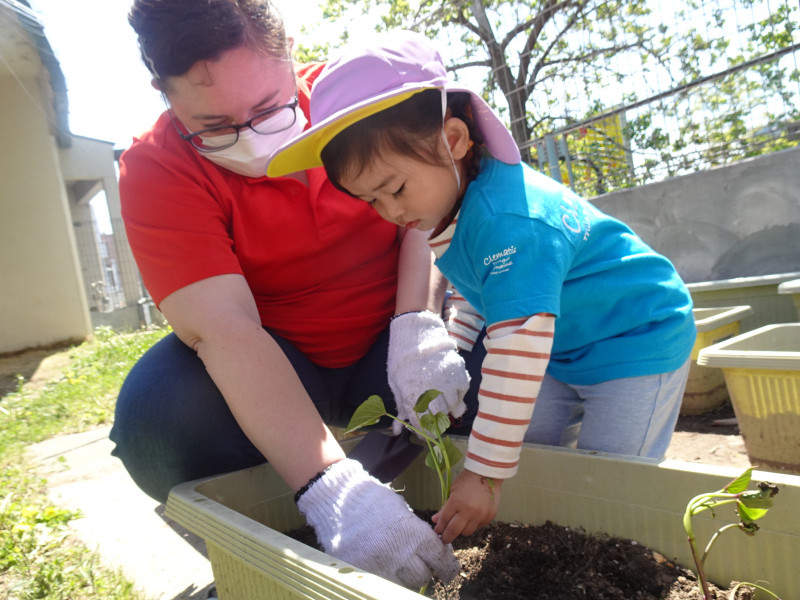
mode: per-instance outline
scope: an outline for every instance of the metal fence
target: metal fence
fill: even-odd
[[[614,84],[603,89],[585,88],[585,81],[563,81],[564,88],[584,86],[586,93],[562,107],[565,125],[532,140],[529,145],[540,169],[588,197],[627,187],[640,185],[686,174],[796,145],[800,135],[800,71],[797,64],[800,47],[800,8],[795,0],[678,0],[659,3],[653,18],[663,25],[656,31],[698,44],[695,54],[690,47],[675,48],[660,64],[643,68],[630,59],[626,66],[618,61],[608,68],[618,74]],[[588,115],[588,106],[597,105],[599,97],[606,108]],[[715,51],[709,50],[708,42],[715,44]],[[696,65],[686,62],[696,58]]]
[[[142,282],[140,273],[131,259],[122,221],[116,218],[103,223],[94,218],[72,221],[90,315],[94,327],[106,325],[118,330],[133,330],[143,326],[164,325],[164,319],[155,307]]]

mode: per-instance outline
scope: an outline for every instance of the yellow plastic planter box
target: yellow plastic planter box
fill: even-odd
[[[721,405],[730,398],[721,369],[697,365],[699,350],[740,334],[740,319],[753,314],[750,305],[718,308],[694,308],[693,312],[697,333],[697,337],[691,356],[690,370],[680,412],[684,415],[696,415],[705,413]]]
[[[796,279],[794,280],[788,281],[781,283],[778,287],[778,293],[791,295],[795,307],[798,315],[798,319],[800,319],[800,279]]]
[[[698,364],[722,369],[740,429],[752,464],[772,469],[800,473],[800,323],[785,323],[765,326],[701,350],[698,359]]]
[[[293,501],[292,494],[269,465],[178,485],[168,497],[166,515],[205,539],[220,600],[286,600],[309,599],[388,600],[421,599],[419,595],[302,544],[282,534],[304,523]],[[741,471],[692,463],[634,458],[531,445],[524,446],[519,474],[504,484],[500,520],[540,524],[549,520],[561,525],[630,538],[688,566],[692,564],[681,517],[690,498],[700,493],[720,489]],[[800,598],[800,570],[796,569],[800,546],[800,476],[756,472],[753,481],[769,480],[781,486],[776,505],[760,523],[759,533],[753,538],[729,531],[723,549],[709,555],[706,566],[711,580],[728,586],[731,580],[763,581],[783,598]],[[395,483],[413,508],[437,509],[439,490],[434,472],[425,467],[422,455]],[[717,528],[734,520],[733,511],[719,510],[715,521],[705,512],[695,518],[695,532],[705,541]],[[464,450],[464,438],[456,438],[456,442]],[[342,446],[350,448],[355,440],[346,440]]]
[[[746,332],[768,324],[797,321],[796,311],[790,297],[784,294],[778,294],[778,287],[781,283],[800,278],[800,271],[780,274],[736,278],[723,280],[699,282],[687,284],[693,300],[695,308],[708,308],[749,305],[754,312],[741,320],[741,331]]]

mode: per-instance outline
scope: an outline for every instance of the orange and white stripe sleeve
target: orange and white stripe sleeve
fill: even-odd
[[[444,304],[444,322],[449,334],[456,342],[459,349],[467,352],[471,351],[484,325],[484,319],[477,311],[456,289]]]
[[[527,430],[550,357],[553,340],[555,316],[540,314],[526,318],[499,322],[489,327],[484,341],[487,353],[482,365],[482,381],[479,392],[479,408],[468,442],[465,468],[482,476],[504,479],[514,476],[518,469],[522,441]]]

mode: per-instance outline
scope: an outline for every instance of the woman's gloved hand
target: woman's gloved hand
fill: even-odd
[[[442,394],[429,404],[429,413],[443,412],[459,418],[467,409],[463,399],[469,387],[470,379],[464,360],[458,353],[456,342],[448,333],[441,317],[429,311],[405,313],[394,317],[391,322],[387,366],[388,380],[396,402],[398,417],[417,427],[421,426],[413,408],[421,394],[429,389],[439,390]],[[401,423],[393,422],[394,434],[399,434],[402,428]]]
[[[315,531],[319,542],[327,553],[352,565],[408,587],[417,589],[424,585],[434,576],[444,581],[451,581],[459,571],[459,564],[450,546],[444,545],[431,526],[416,516],[401,496],[368,474],[357,460],[343,459],[330,467],[299,496],[297,505]]]

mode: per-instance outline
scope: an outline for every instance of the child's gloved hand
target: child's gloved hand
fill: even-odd
[[[466,409],[463,399],[469,387],[470,379],[464,360],[458,353],[456,343],[447,331],[441,317],[429,311],[404,313],[393,318],[391,322],[387,366],[388,380],[396,402],[398,417],[419,428],[419,422],[413,408],[421,394],[430,388],[443,392],[428,407],[431,413],[444,412],[456,417],[463,415]],[[402,425],[395,421],[393,428],[395,435],[401,431]]]
[[[459,571],[459,564],[451,548],[443,543],[430,525],[418,518],[400,495],[368,474],[356,460],[344,459],[333,465],[298,498],[297,505],[315,531],[319,541],[327,553],[360,568],[405,586],[418,589],[434,576],[444,581],[451,581]]]

